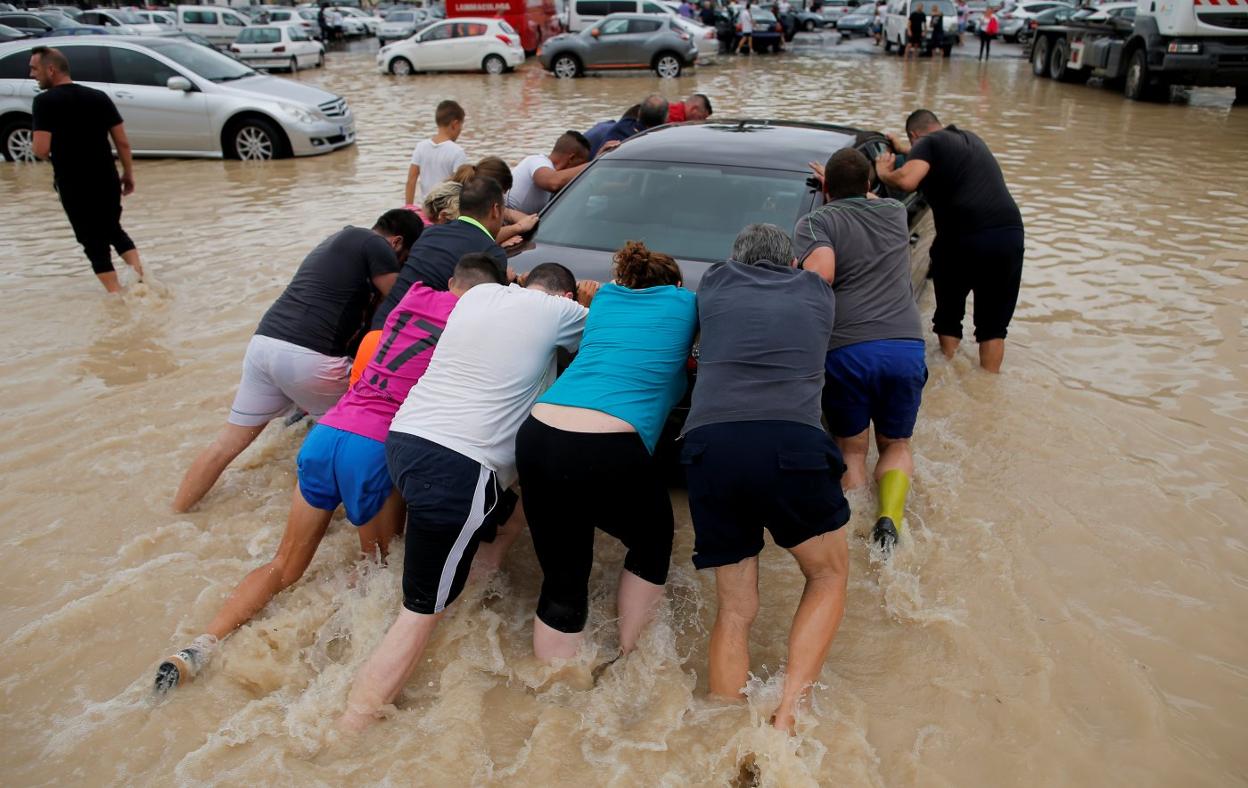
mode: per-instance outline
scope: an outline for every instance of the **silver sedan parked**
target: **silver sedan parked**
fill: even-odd
[[[698,45],[691,35],[680,28],[672,17],[653,14],[629,14],[619,13],[610,15],[580,33],[555,36],[544,43],[538,53],[542,65],[560,78],[573,78],[589,70],[604,69],[652,68],[659,77],[674,78],[680,75],[684,67],[695,64],[698,56]]]

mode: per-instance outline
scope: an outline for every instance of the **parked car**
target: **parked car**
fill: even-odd
[[[834,25],[840,18],[850,13],[859,6],[859,0],[822,0],[822,4],[820,12],[826,23]]]
[[[132,11],[113,9],[95,8],[83,12],[76,20],[82,24],[95,25],[112,28],[114,32],[124,35],[157,35],[163,30],[160,26],[146,20],[138,14]]]
[[[1042,12],[1033,18],[1029,19],[1026,26],[1018,32],[1018,40],[1027,48],[1025,54],[1030,58],[1030,48],[1034,40],[1036,29],[1041,25],[1061,24],[1069,20],[1079,10],[1073,6],[1063,5],[1058,5],[1053,8]]]
[[[134,13],[149,23],[159,26],[162,30],[176,29],[176,17],[171,13],[163,11],[143,10],[135,10]]]
[[[56,12],[75,20],[83,13],[83,10],[77,6],[71,5],[54,5],[41,6],[38,10],[46,12]]]
[[[359,22],[364,28],[362,35],[377,37],[380,27],[384,21],[380,16],[371,15],[357,8],[346,6],[337,6],[336,9],[345,17],[353,19]]]
[[[71,34],[70,30],[86,27],[59,13],[35,12],[20,11],[15,13],[0,13],[0,23],[21,31],[33,37]],[[107,31],[97,26],[92,26],[87,29],[94,33],[106,33]]]
[[[293,73],[303,67],[320,67],[324,65],[324,46],[310,36],[299,24],[283,24],[253,25],[241,31],[229,50],[239,61],[255,67],[284,68]]]
[[[649,68],[662,78],[678,78],[684,67],[695,64],[698,54],[698,44],[665,14],[613,14],[580,33],[559,35],[547,40],[537,52],[542,66],[560,78],[573,78],[589,70],[606,69]]]
[[[795,22],[798,29],[808,32],[812,32],[825,27],[833,23],[822,14],[806,10],[795,11]]]
[[[197,34],[174,29],[176,30],[165,31],[160,34],[160,37],[181,39],[215,50],[214,44],[206,38]]]
[[[672,10],[656,0],[568,0],[568,16],[566,26],[568,32],[576,33],[590,28],[610,14],[622,13],[672,15]]]
[[[913,9],[914,4],[921,2],[925,11],[928,15],[930,26],[931,10],[938,5],[943,13],[943,53],[947,56],[951,54],[953,44],[958,34],[958,24],[955,7],[951,0],[890,0],[885,12],[883,35],[885,52],[890,51],[894,46],[898,47],[899,54],[904,53],[908,38],[909,26],[909,15]],[[925,36],[921,46],[922,53],[929,53],[931,45],[930,36]]]
[[[383,45],[388,42],[409,38],[415,34],[420,27],[428,18],[428,14],[418,9],[401,9],[392,11],[385,17],[383,23],[378,30],[377,37]]]
[[[750,11],[753,22],[752,47],[754,52],[765,52],[769,50],[776,53],[780,52],[783,47],[784,37],[784,31],[783,26],[771,11],[756,6]]]
[[[674,14],[671,18],[675,27],[690,35],[697,45],[698,53],[697,61],[699,65],[705,65],[713,63],[717,60],[719,52],[719,46],[716,29]]]
[[[301,82],[263,74],[220,52],[178,38],[102,36],[95,38],[53,38],[39,42],[60,48],[69,60],[76,81],[108,93],[125,119],[127,134],[136,155],[260,159],[321,154],[355,143],[355,121],[347,102],[339,96]],[[31,160],[31,103],[39,88],[27,75],[32,41],[0,43],[0,147],[6,158]]]
[[[437,71],[483,71],[490,74],[501,74],[523,63],[525,57],[518,33],[505,20],[485,17],[458,17],[432,24],[415,36],[383,47],[378,52],[376,60],[378,71],[406,77],[416,72]]]
[[[198,34],[210,40],[215,46],[224,48],[234,41],[240,31],[249,24],[249,20],[232,9],[218,6],[196,5],[179,5],[176,9],[176,18],[178,29]]]
[[[321,36],[321,30],[315,13],[289,7],[268,5],[246,7],[242,9],[249,14],[251,24],[294,24],[300,26],[311,38],[320,40]]]
[[[27,33],[4,24],[0,24],[0,42],[4,42],[23,39],[31,36]]]
[[[840,17],[835,24],[836,30],[846,38],[851,38],[856,35],[870,35],[874,18],[872,9],[858,10]]]
[[[1003,39],[1008,42],[1018,42],[1022,31],[1028,27],[1028,22],[1036,17],[1040,13],[1065,4],[1051,0],[1033,0],[1035,1],[1011,4],[1004,7],[999,14],[1000,31]]]
[[[19,9],[15,6],[6,2],[0,2],[0,12],[14,12]]]

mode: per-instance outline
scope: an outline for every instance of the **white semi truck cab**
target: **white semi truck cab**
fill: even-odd
[[[1069,81],[1084,80],[1092,76],[1102,77],[1109,85],[1121,86],[1126,96],[1139,101],[1166,97],[1171,85],[1236,87],[1236,103],[1248,103],[1248,0],[1138,0],[1134,14],[1077,16],[1062,24],[1039,27],[1032,45],[1031,58],[1035,75]]]

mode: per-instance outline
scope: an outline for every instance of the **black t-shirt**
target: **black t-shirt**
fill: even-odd
[[[1023,226],[1020,212],[1005,183],[1000,166],[984,142],[976,135],[951,125],[941,130],[923,137],[913,146],[908,158],[927,162],[931,168],[919,186],[933,211],[938,235],[952,241],[951,234],[972,232],[985,229]]]
[[[922,11],[914,11],[909,16],[910,33],[917,41],[921,36],[927,17]]]
[[[408,258],[401,268],[398,279],[383,303],[375,312],[371,329],[381,329],[389,313],[400,301],[414,282],[421,282],[433,290],[447,291],[449,281],[460,258],[469,253],[484,253],[490,255],[498,266],[501,274],[505,277],[507,268],[507,256],[500,246],[482,229],[466,221],[456,220],[445,224],[428,227],[413,245]]]
[[[62,191],[80,186],[117,186],[117,173],[110,144],[109,130],[124,122],[110,97],[101,91],[74,83],[56,86],[35,96],[33,103],[33,130],[51,132],[51,156],[55,180]]]
[[[303,261],[288,286],[261,319],[256,334],[283,340],[331,356],[348,356],[354,353],[366,327],[367,312],[376,291],[371,281],[373,277],[398,272],[399,264],[395,253],[386,240],[371,230],[349,226],[321,242]]]

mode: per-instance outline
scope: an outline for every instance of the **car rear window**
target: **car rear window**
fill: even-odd
[[[12,53],[0,59],[0,79],[29,79],[30,49],[24,49]]]
[[[712,261],[727,259],[737,232],[750,223],[770,223],[790,229],[809,202],[812,193],[803,174],[724,165],[706,165],[603,160],[593,166],[564,192],[542,218],[535,239],[540,243],[614,251],[630,240],[641,239],[651,248],[681,259]]]

